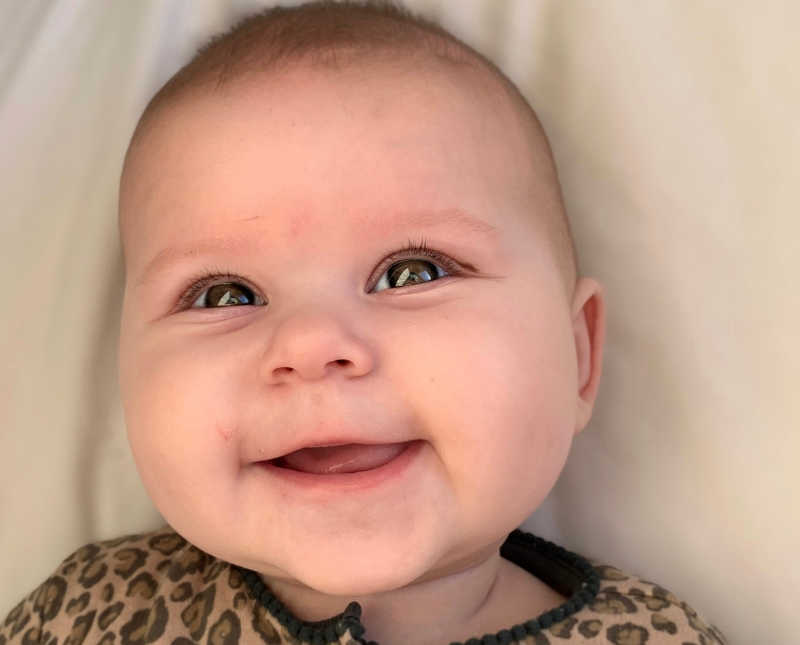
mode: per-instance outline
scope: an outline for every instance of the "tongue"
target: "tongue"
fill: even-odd
[[[352,444],[325,447],[307,448],[296,451],[283,457],[282,461],[286,466],[299,471],[316,474],[351,473],[376,468],[389,462],[401,453],[406,447],[405,443],[372,445]]]

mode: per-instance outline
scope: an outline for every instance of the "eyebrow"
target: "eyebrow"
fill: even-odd
[[[359,235],[376,231],[386,233],[388,228],[413,227],[438,228],[442,227],[458,228],[466,232],[494,240],[499,233],[496,227],[467,213],[460,209],[449,209],[441,211],[425,211],[413,212],[391,218],[389,225],[385,219],[375,218],[359,228]],[[189,246],[177,248],[170,247],[160,250],[146,265],[136,285],[141,286],[169,267],[186,259],[217,251],[222,251],[239,253],[255,248],[258,243],[254,242],[252,232],[205,238],[193,241]],[[249,221],[262,216],[258,216],[238,221]]]

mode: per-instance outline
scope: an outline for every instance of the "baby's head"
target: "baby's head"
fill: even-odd
[[[595,279],[577,277],[576,259],[550,150],[536,117],[509,80],[480,55],[431,25],[420,26],[400,10],[341,8],[268,11],[209,44],[154,97],[141,119],[125,160],[120,191],[120,227],[127,270],[120,345],[120,383],[130,444],[145,487],[165,519],[182,535],[212,555],[262,573],[335,595],[369,594],[444,575],[487,557],[547,497],[564,466],[573,438],[590,419],[600,377],[604,334],[603,288]],[[395,456],[395,443],[411,449],[382,468],[349,475],[300,475],[278,459],[298,448],[344,443],[385,444],[378,455],[345,454],[340,461]],[[313,461],[323,450],[302,452]]]

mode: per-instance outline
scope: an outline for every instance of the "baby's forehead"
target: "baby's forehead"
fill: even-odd
[[[440,131],[452,137],[452,149],[473,148],[471,154],[478,155],[501,142],[504,150],[515,149],[516,158],[503,160],[508,175],[546,155],[541,150],[531,153],[531,145],[541,147],[524,115],[507,95],[500,83],[484,70],[476,66],[433,61],[424,67],[414,66],[412,61],[386,60],[364,64],[354,63],[332,70],[322,66],[294,65],[277,72],[244,79],[229,85],[220,92],[204,87],[191,88],[163,105],[144,122],[134,135],[123,170],[121,200],[128,184],[151,171],[159,175],[165,166],[164,148],[177,131],[193,122],[197,124],[188,138],[191,145],[199,146],[217,139],[223,130],[242,140],[259,134],[255,130],[268,131],[275,141],[286,139],[296,131],[304,130],[310,133],[304,144],[315,148],[327,145],[332,135],[343,128],[349,128],[353,137],[345,143],[347,148],[358,146],[369,137],[382,137],[393,140],[394,148],[382,154],[414,154],[414,146],[432,145]],[[309,176],[309,181],[322,182],[332,180],[327,175]],[[170,162],[176,168],[188,155],[177,155]],[[349,119],[340,117],[343,111],[353,116]],[[209,151],[209,162],[215,162],[215,156]]]
[[[429,114],[434,117],[436,110],[446,111],[450,120],[464,117],[453,109],[457,102],[505,119],[508,136],[524,137],[528,142],[538,147],[544,139],[538,120],[518,90],[501,74],[491,69],[477,59],[466,57],[454,59],[437,56],[426,50],[407,48],[399,50],[377,50],[366,56],[355,53],[337,55],[335,64],[328,61],[305,58],[285,62],[278,66],[242,72],[232,81],[221,83],[209,76],[201,77],[195,82],[184,80],[161,98],[157,94],[144,114],[132,137],[131,146],[151,130],[151,124],[164,114],[172,116],[191,111],[210,97],[235,102],[244,92],[254,96],[253,88],[264,88],[259,105],[253,102],[252,109],[271,110],[274,102],[269,99],[288,86],[294,95],[313,94],[309,79],[325,79],[334,91],[339,87],[342,94],[357,92],[360,98],[377,99],[382,95],[396,101],[402,91],[422,97],[428,102]],[[314,106],[322,114],[334,108],[329,102]],[[430,99],[448,92],[451,98],[437,102]],[[169,87],[171,80],[159,94]]]
[[[229,85],[221,94],[195,88],[163,109],[126,163],[120,191],[120,231],[126,263],[133,256],[138,267],[159,249],[194,231],[185,214],[173,216],[167,206],[180,202],[203,224],[225,230],[230,211],[238,211],[244,218],[250,205],[237,202],[237,196],[258,190],[260,183],[279,187],[275,211],[289,215],[276,217],[275,226],[289,229],[302,219],[304,192],[311,190],[338,196],[350,189],[341,216],[341,230],[360,223],[362,206],[373,222],[391,212],[416,209],[435,213],[456,207],[481,215],[500,205],[520,204],[534,193],[552,193],[553,187],[548,168],[533,167],[548,151],[531,151],[531,129],[497,81],[483,70],[466,65],[435,64],[424,71],[390,61],[382,65],[354,65],[336,69],[298,67],[273,76]],[[329,209],[323,207],[308,226],[328,226]],[[337,162],[326,167],[311,165],[327,149]],[[164,188],[169,175],[192,178]],[[209,168],[221,167],[220,158],[234,165],[215,175]],[[364,163],[355,163],[358,148],[365,149]],[[192,193],[201,194],[206,189],[212,200],[198,200]],[[282,163],[274,163],[278,154],[286,154]],[[182,138],[174,135],[183,128],[188,130]],[[392,145],[375,146],[379,138]],[[162,220],[154,234],[155,216]],[[207,213],[200,218],[198,211],[208,206]],[[269,201],[257,206],[269,211]],[[148,204],[153,195],[162,202]],[[305,139],[296,133],[306,128]],[[138,240],[131,249],[128,239]],[[528,185],[544,182],[538,189]]]

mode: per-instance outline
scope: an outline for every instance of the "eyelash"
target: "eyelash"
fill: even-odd
[[[424,237],[415,243],[410,240],[406,246],[390,254],[386,258],[389,262],[384,264],[377,276],[378,278],[395,263],[404,260],[413,259],[417,256],[426,257],[432,259],[444,269],[449,276],[457,276],[464,273],[456,262],[434,249],[428,247]],[[203,271],[190,279],[187,285],[182,291],[182,295],[176,307],[177,311],[189,308],[203,291],[218,282],[233,281],[241,280],[241,277],[218,267],[210,267],[206,266]]]

